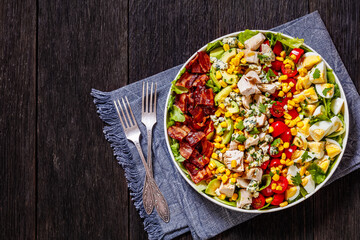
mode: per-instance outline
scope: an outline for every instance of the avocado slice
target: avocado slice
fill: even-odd
[[[217,179],[212,179],[214,180],[210,181],[205,191],[205,193],[212,196],[216,196],[215,190],[219,188],[221,184],[221,181]]]
[[[222,135],[224,132],[223,128],[220,126],[220,124],[218,124],[218,126],[216,128],[216,134],[218,135]]]
[[[214,135],[214,131],[210,133],[206,136],[207,140],[211,140],[212,139]]]
[[[236,202],[234,201],[235,202],[230,202],[226,200],[221,200],[220,198],[216,197],[214,197],[214,199],[220,202],[230,206],[236,207]]]
[[[236,48],[232,48],[222,54],[221,58],[219,59],[225,63],[230,62],[228,61],[236,55]]]
[[[210,57],[214,57],[219,59],[222,55],[223,55],[224,51],[223,47],[220,47],[216,48],[210,52]]]
[[[232,134],[233,134],[234,127],[233,120],[230,118],[226,118],[226,121],[228,126],[226,131],[224,132],[222,140],[222,144],[226,144],[230,142]]]
[[[238,76],[233,74],[230,74],[223,70],[221,70],[222,77],[225,82],[230,85],[234,84],[238,82]]]
[[[207,189],[208,186],[205,180],[204,180],[200,182],[195,185],[195,188],[198,190],[196,191],[202,192]]]
[[[232,113],[234,114],[239,113],[240,109],[239,111],[239,107],[237,103],[233,101],[231,103],[231,107],[227,107],[227,110]]]
[[[220,90],[222,87],[220,83],[216,77],[216,69],[212,66],[210,70],[210,79],[212,80],[216,87],[218,87]]]
[[[229,95],[232,90],[232,87],[231,86],[227,86],[218,93],[216,95],[214,99],[216,107],[219,103],[219,102],[223,102],[225,98]]]

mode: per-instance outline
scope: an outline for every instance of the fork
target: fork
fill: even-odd
[[[145,84],[143,81],[142,96],[142,117],[141,122],[146,126],[147,134],[147,163],[152,175],[152,153],[151,149],[152,145],[152,131],[153,127],[156,122],[156,98],[157,96],[156,91],[157,85],[155,82],[155,91],[154,88],[154,83],[151,83],[151,87],[150,96],[149,95],[149,82],[146,83],[146,94],[145,91]],[[154,199],[153,194],[149,186],[147,177],[145,177],[144,187],[143,194],[143,203],[146,213],[150,215],[153,210],[155,203]]]
[[[122,97],[123,108],[118,98],[114,103],[116,109],[122,126],[126,135],[127,139],[133,142],[139,154],[145,169],[147,181],[150,187],[149,188],[153,193],[156,209],[161,219],[165,222],[170,222],[170,214],[168,206],[166,201],[164,197],[156,183],[151,173],[152,173],[147,164],[140,145],[140,137],[141,133],[138,126],[136,121],[132,110],[128,100],[126,96],[125,97],[127,105]]]

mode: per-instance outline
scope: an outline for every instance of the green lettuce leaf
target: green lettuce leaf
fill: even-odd
[[[180,155],[180,146],[177,140],[173,139],[171,139],[170,146],[175,159],[178,162],[182,162],[186,160],[185,158]]]
[[[287,37],[282,36],[282,34],[278,34],[278,38],[277,40],[281,42],[281,43],[287,47],[292,49],[295,48],[300,48],[304,42],[304,39],[294,38],[295,39],[289,38],[285,38]]]
[[[180,86],[177,86],[175,85],[177,81],[182,75],[186,70],[185,66],[180,72],[178,76],[177,76],[175,80],[172,81],[172,85],[171,90],[175,92],[176,94],[180,94],[188,92],[188,89],[184,87]]]
[[[207,44],[207,47],[206,52],[208,53],[213,50],[217,48],[222,46],[223,44],[221,40],[218,40],[218,41],[210,43]]]
[[[316,163],[312,163],[308,168],[308,170],[312,176],[313,179],[316,184],[318,184],[322,183],[325,179],[326,178],[326,174],[323,174],[321,169]]]
[[[256,31],[252,31],[248,29],[247,29],[243,32],[239,33],[238,38],[239,41],[243,44],[244,44],[244,42],[254,36],[260,32]]]
[[[172,120],[173,120],[177,122],[183,122],[185,121],[185,117],[183,113],[180,109],[180,108],[174,105],[173,106],[172,110],[169,115],[171,121]]]

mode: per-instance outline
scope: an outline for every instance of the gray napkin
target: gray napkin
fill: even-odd
[[[171,83],[181,66],[177,66],[173,68],[111,92],[103,92],[93,89],[91,93],[100,116],[105,124],[103,132],[114,150],[114,155],[124,169],[133,201],[140,215],[144,220],[144,227],[148,234],[150,239],[171,239],[184,233],[190,231],[194,239],[207,239],[256,216],[256,214],[245,214],[232,211],[219,206],[207,200],[189,186],[174,166],[166,146],[164,130],[164,112],[166,99]],[[127,141],[123,132],[112,100],[127,96],[130,102],[141,131],[143,135],[141,142],[144,154],[146,154],[146,140],[145,129],[140,121],[141,92],[143,81],[158,82],[158,104],[157,123],[154,128],[153,153],[154,176],[169,205],[171,216],[170,223],[164,223],[154,211],[149,217],[145,212],[142,203],[142,190],[145,174],[143,165],[133,144]],[[306,43],[322,55],[334,70],[341,82],[348,102],[350,114],[349,138],[344,156],[338,168],[328,183],[333,181],[359,168],[360,164],[360,144],[359,140],[360,122],[355,120],[360,118],[360,113],[356,107],[360,102],[360,97],[341,60],[325,26],[318,13],[315,12],[272,29],[295,37],[304,38]]]

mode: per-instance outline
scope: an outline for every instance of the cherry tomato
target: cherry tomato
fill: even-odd
[[[269,155],[273,158],[277,158],[281,156],[283,152],[284,151],[279,151],[277,154],[273,155],[270,153],[271,145],[270,143],[269,146]]]
[[[290,143],[292,139],[292,135],[290,129],[286,131],[280,135],[281,140],[284,142],[288,142]]]
[[[284,194],[274,194],[273,199],[271,203],[271,205],[273,205],[277,206],[284,201]]]
[[[271,68],[276,71],[280,71],[281,69],[281,67],[283,63],[280,61],[276,60],[272,62],[271,61],[272,67]]]
[[[270,163],[270,169],[272,167],[276,167],[280,165],[281,165],[280,160],[281,159],[272,159]]]
[[[295,48],[290,52],[289,56],[291,57],[291,55],[295,55],[297,57],[293,60],[295,64],[296,63],[297,63],[302,55],[304,54],[304,50],[299,48]]]
[[[271,188],[271,185],[269,185],[269,186],[262,190],[261,191],[262,194],[267,197],[272,196],[274,194]]]
[[[293,110],[288,110],[288,114],[293,118],[291,119],[294,119],[299,116],[299,114],[296,109],[291,109]]]
[[[261,165],[261,167],[264,171],[265,170],[269,164],[270,162],[270,160],[269,160],[265,162]]]
[[[281,43],[282,42],[277,41],[274,46],[273,48],[273,52],[277,55],[279,56],[282,51],[283,51],[283,47]]]
[[[263,207],[265,204],[265,199],[263,195],[259,193],[259,196],[257,198],[253,198],[252,201],[252,206],[254,209],[258,209]]]
[[[288,85],[291,81],[294,85],[295,86],[291,87],[291,91],[293,94],[296,90],[296,86],[297,82],[294,78],[289,78],[286,80],[281,81],[284,83],[288,83]]]
[[[285,149],[284,154],[285,152],[286,156],[287,159],[291,159],[292,154],[294,153],[297,148],[295,145],[290,146],[289,148]]]
[[[274,138],[278,136],[289,129],[289,127],[284,123],[280,121],[277,121],[273,123],[272,122],[271,127],[273,127],[274,131],[273,130],[272,135]]]
[[[284,63],[281,67],[281,69],[282,73],[286,75],[291,78],[292,77],[294,77],[298,72],[296,66],[293,71],[291,68],[285,68],[285,67]]]
[[[270,109],[271,114],[275,117],[278,118],[282,117],[284,115],[284,111],[285,111],[281,103],[277,101],[278,102],[274,103]]]
[[[274,122],[277,121],[279,121],[284,122],[284,118],[274,118]]]
[[[272,185],[274,183],[277,185],[275,186],[280,186],[283,188],[280,190],[275,190],[277,189],[272,190],[273,192],[278,194],[281,193],[285,192],[285,189],[286,191],[288,185],[288,181],[284,176],[280,176],[279,180],[277,181],[272,181],[270,185]]]

